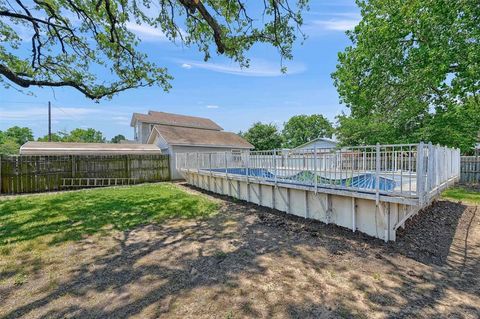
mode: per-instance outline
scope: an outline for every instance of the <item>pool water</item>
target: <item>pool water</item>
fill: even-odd
[[[338,179],[334,179],[317,176],[317,181],[318,185],[334,185],[364,189],[376,189],[376,178],[374,174],[367,173],[347,178]],[[306,184],[314,185],[315,181],[315,174],[309,171],[301,171],[301,172],[288,176],[283,176],[277,175],[277,181],[284,183],[305,185]],[[275,175],[266,169],[258,168],[250,168],[248,171],[248,176],[257,177],[261,177],[269,181],[273,181],[275,179]],[[392,191],[395,187],[395,181],[391,179],[380,177],[379,180],[379,189],[383,191]],[[239,175],[247,175],[247,168],[228,168],[227,170],[223,169],[211,169],[211,171]]]

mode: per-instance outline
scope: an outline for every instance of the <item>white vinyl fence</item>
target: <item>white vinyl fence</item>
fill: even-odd
[[[382,145],[347,147],[333,149],[315,149],[295,151],[280,150],[212,153],[187,153],[177,154],[176,161],[177,169],[181,171],[202,171],[217,175],[222,174],[273,183],[292,184],[316,188],[330,188],[360,192],[416,198],[421,207],[441,191],[459,179],[460,171],[460,150],[430,144],[420,143],[416,144]]]

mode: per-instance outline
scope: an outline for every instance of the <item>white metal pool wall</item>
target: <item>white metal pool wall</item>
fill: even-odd
[[[405,224],[405,221],[431,202],[442,190],[457,181],[459,176],[459,150],[421,143],[416,145],[382,145],[325,150],[315,150],[291,153],[275,151],[239,153],[187,153],[177,158],[177,167],[182,173],[188,183],[216,193],[230,196],[306,218],[310,218],[352,229],[386,241],[396,239],[396,231]],[[353,183],[357,177],[374,176],[375,185],[358,185]],[[395,187],[381,189],[381,179],[395,181]],[[240,169],[243,174],[234,173]]]

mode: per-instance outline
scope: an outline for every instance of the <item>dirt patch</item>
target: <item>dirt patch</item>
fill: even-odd
[[[222,205],[221,213],[201,220],[172,220],[160,225],[146,225],[127,232],[117,232],[108,237],[87,237],[83,240],[52,248],[47,258],[42,258],[33,276],[15,281],[15,274],[1,273],[6,279],[0,282],[0,317],[11,318],[226,318],[355,318],[478,318],[480,314],[480,213],[477,208],[444,201],[435,203],[430,209],[418,215],[406,225],[407,230],[401,233],[397,242],[387,244],[357,232],[289,215],[273,210],[219,196],[214,196]],[[189,187],[190,192],[198,191]]]

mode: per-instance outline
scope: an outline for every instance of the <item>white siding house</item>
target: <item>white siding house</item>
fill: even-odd
[[[334,148],[338,146],[338,142],[335,140],[327,138],[317,138],[312,140],[293,149],[294,150],[298,150],[315,149],[313,148],[321,149]]]
[[[172,126],[185,127],[209,130],[221,131],[224,129],[210,119],[198,117],[153,111],[149,111],[148,114],[133,113],[131,125],[134,129],[134,139],[136,143],[146,143],[155,125],[161,125]]]
[[[235,133],[227,132],[223,131],[223,128],[210,119],[198,117],[174,114],[162,112],[150,111],[146,114],[135,113],[132,118],[131,125],[135,131],[135,139],[136,143],[141,143],[152,144],[158,147],[162,153],[170,155],[171,173],[172,179],[179,179],[183,178],[175,169],[176,154],[180,153],[195,152],[222,152],[236,150],[243,150],[254,149],[252,145]]]
[[[176,154],[180,153],[199,152],[229,152],[233,150],[245,150],[254,149],[252,145],[238,135],[230,132],[209,130],[159,125],[155,125],[153,130],[146,143],[152,143],[159,147],[163,153],[170,155],[171,165],[171,173],[172,179],[180,179],[184,177],[175,169]]]

